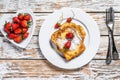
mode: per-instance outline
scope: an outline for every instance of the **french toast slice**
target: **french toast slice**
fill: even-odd
[[[60,53],[58,54],[62,54],[62,56],[64,56],[67,61],[71,60],[76,57],[83,53],[83,52],[85,49],[86,48],[84,44],[84,39],[86,35],[86,33],[82,27],[83,26],[77,25],[76,24],[72,22],[68,23],[66,22],[62,24],[60,28],[60,29],[53,33],[51,37],[51,41],[54,46],[54,48]],[[71,39],[71,47],[68,49],[67,50],[64,46],[65,44],[68,40],[66,38],[66,34],[70,32],[73,32],[74,36],[72,41]]]

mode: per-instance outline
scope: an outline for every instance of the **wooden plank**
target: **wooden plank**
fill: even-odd
[[[108,31],[105,23],[105,13],[87,13],[90,14],[97,23],[100,30],[100,34],[103,35],[108,35]],[[35,13],[36,19],[36,28],[34,34],[35,35],[39,35],[40,28],[42,24],[48,15],[52,13]],[[120,24],[119,25],[120,21],[120,18],[119,20],[120,14],[120,13],[115,13],[115,22],[114,31],[114,35],[120,35],[120,30],[119,32],[120,28],[120,26],[119,28]],[[9,15],[13,16],[15,14],[9,13],[5,14],[4,13],[5,16]],[[3,14],[0,15],[2,18]],[[1,32],[0,34],[1,36]]]
[[[80,8],[84,10],[90,12],[88,11],[98,12],[105,11],[105,9],[109,7],[111,5],[113,5],[116,11],[120,11],[120,7],[119,9],[120,4],[119,0],[114,0],[114,2],[111,0],[103,1],[105,0],[43,0],[45,1],[41,0],[18,0],[20,1],[16,0],[9,0],[3,1],[5,0],[0,0],[0,12],[15,12],[17,9],[21,9],[30,8],[35,12],[51,12],[55,10],[57,10],[63,7],[73,7]]]
[[[100,42],[101,40],[100,46],[98,52],[98,53],[95,57],[95,59],[106,59],[107,52],[108,48],[108,37],[104,36],[102,36]],[[119,50],[120,44],[119,39],[120,41],[120,36],[115,36],[114,38],[116,46],[117,49],[119,54],[120,54],[120,48]]]
[[[28,59],[33,58],[37,58],[35,59],[40,58],[42,59],[43,57],[41,54],[41,52],[39,48],[38,47],[38,43],[37,39],[38,41],[37,37],[33,37],[30,43],[27,47],[26,49],[22,49],[15,46],[7,40],[5,38],[1,37],[0,38],[0,58],[21,58],[19,57],[24,58],[30,58]]]
[[[33,36],[32,40],[31,41],[28,45],[26,49],[25,50],[21,49],[19,49],[14,46],[2,37],[0,37],[0,41],[1,39],[0,44],[1,44],[0,47],[0,57],[1,59],[5,58],[12,59],[18,59],[16,58],[20,59],[24,59],[22,58],[27,59],[45,59],[42,54],[39,48],[38,36]],[[106,36],[101,36],[101,41],[100,46],[98,52],[95,57],[94,59],[105,59],[106,57],[107,50],[108,44],[108,37]],[[118,50],[118,52],[120,52],[120,48],[119,50],[120,44],[120,36],[115,36],[115,40],[116,46]]]
[[[113,62],[109,65],[106,65],[105,62],[105,60],[92,60],[90,63],[83,67],[79,69],[73,70],[64,70],[56,67],[52,65],[46,60],[0,60],[0,71],[1,71],[0,75],[0,79],[3,80],[13,80],[18,79],[16,80],[21,80],[25,79],[30,80],[35,79],[33,80],[44,79],[54,79],[54,80],[58,79],[67,80],[65,79],[69,80],[73,79],[82,80],[109,80],[107,79],[112,80],[119,80],[120,76],[119,77],[120,70],[119,68],[120,64],[120,60],[116,61],[111,61]]]

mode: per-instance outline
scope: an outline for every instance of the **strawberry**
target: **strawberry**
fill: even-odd
[[[22,33],[22,29],[21,28],[17,28],[14,32],[16,34],[18,34]]]
[[[67,18],[66,22],[70,23],[72,20],[72,18],[70,17],[68,18]]]
[[[27,28],[28,24],[27,26],[27,22],[28,21],[24,20],[20,22],[21,26]]]
[[[10,33],[10,30],[6,28],[4,28],[4,30],[6,33]]]
[[[65,49],[69,49],[71,45],[71,41],[69,41],[65,43],[64,47]]]
[[[10,28],[11,24],[10,22],[6,22],[4,26],[8,28]]]
[[[74,36],[72,32],[70,32],[66,34],[66,38],[69,39],[73,39]]]
[[[13,22],[16,23],[20,23],[20,19],[19,21],[18,17],[13,17]]]
[[[13,38],[17,37],[17,35],[12,33],[11,33],[6,36],[10,39],[15,39]]]
[[[17,37],[13,39],[16,43],[18,43],[22,42],[22,36],[20,35],[18,36]]]
[[[27,32],[23,34],[23,39],[27,38],[29,34],[28,32]]]
[[[60,27],[61,26],[60,23],[57,22],[54,27],[56,29]]]
[[[12,31],[16,30],[19,26],[20,25],[16,23],[12,23],[11,28]]]
[[[31,15],[29,14],[25,14],[24,16],[24,20],[30,21],[31,17]]]
[[[19,12],[18,19],[23,20],[24,16],[24,14],[20,13]]]
[[[22,33],[26,33],[28,30],[28,28],[23,28],[22,31]]]
[[[4,26],[4,30],[6,33],[10,33],[11,22],[10,24],[10,22],[6,22]]]

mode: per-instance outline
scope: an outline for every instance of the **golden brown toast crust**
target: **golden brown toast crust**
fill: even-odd
[[[72,22],[68,23],[66,22],[64,23],[63,23],[59,30],[58,30],[52,34],[51,38],[51,42],[56,45],[58,51],[62,53],[66,60],[68,60],[68,61],[78,56],[82,53],[83,53],[84,49],[85,51],[84,39],[86,35],[86,33],[83,28],[84,27],[79,26],[81,25],[76,25],[76,24]],[[70,28],[74,30],[77,35],[78,33],[79,37],[80,35],[82,39],[81,40],[80,44],[78,45],[77,46],[75,50],[71,50],[62,48],[61,49],[57,42],[57,39],[60,38],[65,39],[65,36],[68,31]]]

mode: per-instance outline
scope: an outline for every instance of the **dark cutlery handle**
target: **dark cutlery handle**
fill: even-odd
[[[112,52],[113,60],[118,60],[119,59],[119,55],[115,45],[113,33],[113,31],[111,31],[112,37],[111,35],[112,39],[112,49],[113,47]]]
[[[112,35],[110,31],[109,32],[109,36],[108,49],[106,59],[106,64],[109,65],[111,63],[112,59],[111,55],[112,57],[112,36],[111,38]]]

